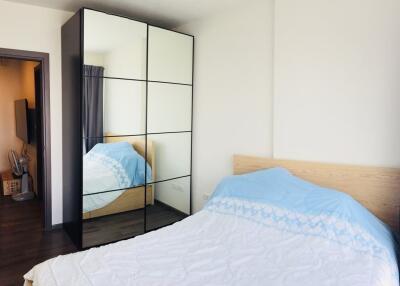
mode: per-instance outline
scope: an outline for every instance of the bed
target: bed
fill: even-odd
[[[83,202],[84,206],[83,211],[83,219],[87,219],[99,217],[143,208],[145,199],[144,196],[144,186],[139,186],[141,187],[129,188],[118,191],[100,194],[85,196]],[[132,137],[114,137],[110,134],[106,134],[110,137],[106,137],[106,143],[128,142],[140,156],[145,157],[145,140]],[[147,161],[151,169],[151,177],[154,182],[156,172],[155,165],[155,154],[154,145],[151,140],[147,140]],[[146,204],[154,204],[154,193],[153,186],[149,185],[146,189]],[[85,157],[84,160],[84,170],[87,169],[92,170],[93,176],[91,176],[94,181],[96,181],[96,177],[95,177],[97,170],[98,163],[91,164],[95,166],[90,168],[85,167]],[[97,186],[93,188],[93,192],[97,192],[100,190],[119,189],[116,187],[113,188],[106,185],[101,187]],[[107,182],[112,181],[112,174],[110,178],[104,177],[103,180]]]
[[[359,167],[303,162],[273,160],[265,158],[234,156],[234,173],[239,175],[223,179],[203,209],[195,214],[170,226],[134,238],[72,254],[56,257],[37,265],[24,276],[26,285],[46,286],[51,285],[256,285],[319,285],[397,286],[399,281],[396,253],[396,243],[392,231],[372,214],[374,213],[394,229],[398,230],[400,198],[398,189],[400,185],[400,170],[394,169]],[[372,212],[359,203],[365,204]],[[357,202],[349,194],[355,195]]]

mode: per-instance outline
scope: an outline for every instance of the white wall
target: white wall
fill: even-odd
[[[102,66],[104,67],[104,53],[100,52],[92,52],[84,51],[84,59],[85,63],[83,64],[87,65]]]
[[[195,211],[200,208],[203,200],[202,194],[211,191],[222,177],[231,173],[231,156],[235,153],[262,155],[283,158],[371,165],[400,166],[400,79],[400,16],[400,2],[396,0],[375,1],[347,0],[332,1],[326,0],[308,0],[300,1],[281,0],[277,1],[253,1],[235,11],[231,10],[182,26],[180,30],[195,35],[195,64],[193,190]]]
[[[52,210],[53,214],[52,223],[57,224],[62,222],[62,164],[61,166],[62,153],[61,92],[61,26],[73,13],[27,5],[12,3],[0,0],[0,47],[5,48],[27,50],[50,53],[50,94],[51,126],[52,180]]]
[[[245,6],[219,14],[182,26],[179,30],[195,35],[194,104],[193,161],[193,205],[195,211],[199,210],[203,204],[203,194],[212,191],[221,178],[232,173],[232,154],[239,153],[268,156],[272,155],[272,109],[272,54],[273,2],[268,0],[246,1]]]
[[[203,205],[203,193],[211,191],[222,177],[232,173],[232,153],[242,153],[283,158],[374,165],[400,166],[400,113],[397,109],[400,105],[400,18],[397,14],[400,9],[400,2],[396,0],[337,0],[305,0],[301,1],[279,0],[273,6],[273,0],[255,0],[244,3],[244,6],[189,23],[178,28],[182,31],[195,35],[193,182],[194,211]],[[62,184],[61,159],[61,71],[60,26],[72,13],[0,1],[0,47],[6,48],[25,49],[50,53],[53,208],[53,223],[61,223],[62,215],[61,188]]]
[[[369,165],[400,166],[400,13],[400,0],[340,0],[336,1],[324,0],[304,0],[300,1],[280,0],[276,2],[275,25],[275,61],[274,122],[274,156],[280,158],[299,159]]]

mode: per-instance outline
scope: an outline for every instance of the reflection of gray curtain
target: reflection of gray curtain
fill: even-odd
[[[104,67],[84,65],[83,97],[83,135],[85,139],[84,146],[84,153],[88,153],[95,144],[103,142],[103,81]]]

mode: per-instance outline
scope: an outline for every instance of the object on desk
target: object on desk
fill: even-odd
[[[21,176],[20,188],[20,192],[13,192],[12,195],[13,200],[18,201],[23,201],[30,200],[34,198],[34,193],[30,191],[29,182],[29,176],[28,169],[29,157],[27,153],[26,144],[24,143],[21,151],[21,155],[19,157],[14,150],[10,150],[8,155],[10,164],[12,168],[12,172],[17,176]]]
[[[14,177],[11,170],[4,172],[1,174],[1,178],[3,187],[3,195],[5,196],[12,195],[12,194],[20,191],[21,187],[21,179],[17,177]]]

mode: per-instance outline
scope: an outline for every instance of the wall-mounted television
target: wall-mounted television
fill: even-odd
[[[16,136],[20,139],[24,141],[25,143],[29,143],[29,137],[28,116],[28,104],[26,99],[22,99],[20,100],[16,100],[15,103],[15,109],[16,131]]]

